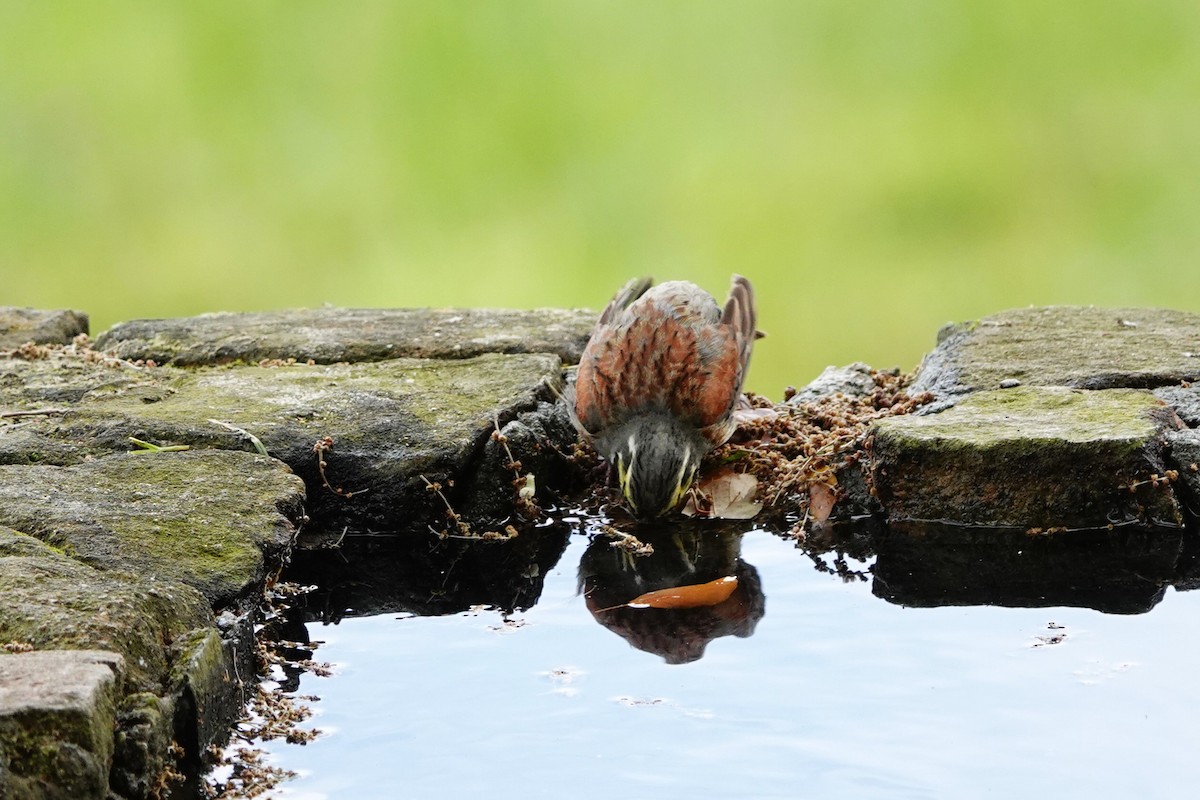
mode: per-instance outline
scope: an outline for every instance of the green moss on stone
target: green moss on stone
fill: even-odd
[[[185,585],[113,571],[103,572],[69,558],[28,536],[0,527],[0,583],[6,590],[0,605],[0,641],[27,641],[40,650],[108,650],[125,656],[129,682],[134,689],[161,691],[166,682],[169,663],[164,644],[185,632],[214,624],[212,613],[202,595]]]
[[[268,560],[280,557],[295,529],[276,506],[296,506],[303,495],[299,481],[277,462],[243,452],[191,451],[175,453],[115,455],[68,467],[0,467],[0,522],[65,547],[92,566],[195,587],[214,605],[227,604],[263,578]]]
[[[998,388],[1003,380],[1016,380],[1030,386],[1064,386],[1094,389],[1123,388],[1151,388],[1200,378],[1200,361],[1194,354],[1200,352],[1200,314],[1163,309],[1101,308],[1086,306],[1052,306],[1009,310],[981,319],[977,323],[944,328],[937,349],[928,357],[918,373],[915,388],[950,395]]]
[[[1032,528],[1094,527],[1138,521],[1178,526],[1180,510],[1170,489],[1136,485],[1163,470],[1160,435],[1171,419],[1168,410],[1148,392],[1133,390],[1084,391],[1057,387],[1019,388],[972,394],[942,413],[923,416],[898,416],[876,422],[872,445],[874,477],[879,499],[894,518],[950,521],[959,524],[1017,526]]]
[[[960,448],[1014,447],[1018,449],[1037,448],[1048,442],[1090,442],[1123,443],[1132,448],[1141,447],[1160,427],[1152,416],[1165,411],[1164,404],[1148,392],[1136,390],[1087,391],[1062,388],[1023,387],[978,393],[965,397],[954,407],[940,413],[922,416],[904,415],[882,419],[875,428],[884,435],[907,438],[934,446]]]

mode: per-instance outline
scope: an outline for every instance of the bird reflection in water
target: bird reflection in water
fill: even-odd
[[[751,636],[766,607],[758,571],[740,558],[741,534],[662,524],[654,529],[639,525],[636,538],[653,547],[652,555],[634,556],[603,535],[593,538],[579,565],[579,585],[589,611],[600,624],[624,638],[636,648],[659,655],[669,664],[689,663],[702,657],[710,640],[729,635],[745,638]],[[625,604],[651,591],[707,583],[731,576],[737,578],[737,586],[726,598],[711,605],[663,608],[659,607],[631,608]]]

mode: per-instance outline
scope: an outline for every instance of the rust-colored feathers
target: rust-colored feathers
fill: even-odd
[[[713,446],[723,443],[733,432],[732,412],[741,391],[756,334],[756,318],[753,290],[748,280],[735,274],[727,302],[722,310],[711,296],[693,284],[676,280],[652,287],[650,279],[631,280],[603,310],[582,357],[575,384],[573,410],[577,426],[589,436],[640,414],[663,411],[696,428]]]

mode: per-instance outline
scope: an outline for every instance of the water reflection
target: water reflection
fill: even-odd
[[[876,554],[872,592],[876,596],[896,604],[921,607],[975,605],[1018,607],[1071,606],[1119,614],[1146,613],[1161,601],[1169,584],[1177,583],[1183,574],[1184,532],[1178,528],[1127,528],[1067,531],[1035,536],[1020,530],[982,530],[924,523],[918,526],[893,524],[874,538]]]
[[[534,606],[543,591],[545,574],[556,565],[566,547],[572,530],[566,523],[555,522],[529,529],[508,541],[482,541],[438,536],[428,531],[397,534],[341,534],[331,537],[309,534],[299,541],[286,575],[288,581],[317,588],[305,598],[307,619],[336,623],[342,617],[401,612],[423,616],[436,616],[460,612],[480,605],[512,612]]]
[[[680,664],[701,659],[709,642],[723,636],[749,637],[765,611],[765,598],[757,570],[740,558],[742,534],[695,526],[661,527],[657,529],[637,529],[637,538],[653,547],[652,555],[633,556],[604,535],[593,536],[578,566],[578,584],[590,613],[600,624],[628,641],[635,648],[661,656],[667,663]],[[727,598],[714,604],[687,608],[629,608],[624,604],[650,591],[705,583],[729,576],[737,578],[737,586]]]
[[[636,559],[614,547],[598,521],[580,515],[503,542],[443,540],[431,535],[338,537],[337,549],[308,538],[287,578],[321,587],[310,595],[305,620],[342,621],[319,632],[316,658],[336,665],[332,676],[300,675],[302,692],[319,696],[317,725],[327,733],[305,747],[268,743],[279,765],[304,772],[286,791],[303,798],[465,796],[745,796],[749,775],[756,796],[833,798],[974,797],[982,786],[998,796],[1017,796],[1031,785],[1062,798],[1186,794],[1192,755],[1199,744],[1190,711],[1200,700],[1192,675],[1200,653],[1187,636],[1200,600],[1192,591],[1159,604],[1163,587],[1196,588],[1200,550],[1191,531],[1077,532],[1065,538],[1028,537],[1023,532],[885,528],[860,521],[811,533],[800,541],[759,528],[744,534],[701,523],[635,535],[654,546],[654,556]],[[726,607],[602,611],[664,585],[696,584],[733,574],[740,580]],[[1057,603],[1086,609],[994,608]],[[306,642],[302,627],[284,638]]]
[[[578,588],[593,619],[634,646],[676,665],[701,659],[709,642],[724,636],[750,637],[765,613],[765,592],[758,570],[741,557],[742,531],[702,521],[635,530],[638,538],[653,547],[653,555],[636,556],[617,546],[596,519],[570,517],[524,531],[512,540],[500,542],[439,538],[432,534],[338,536],[335,543],[313,536],[300,543],[286,579],[318,588],[306,598],[305,619],[335,622],[344,617],[394,612],[433,617],[485,606],[510,613],[534,607],[543,591],[544,576],[557,565],[572,535],[586,534],[590,540],[577,567]],[[876,520],[859,520],[817,531],[795,541],[798,558],[807,558],[815,570],[845,582],[871,581],[872,595],[893,604],[914,607],[978,605],[1021,607],[1072,606],[1120,614],[1146,613],[1160,602],[1168,585],[1184,590],[1200,585],[1200,549],[1195,536],[1180,529],[1125,528],[1032,535],[1012,530],[977,530],[927,524],[886,526]],[[648,591],[709,582],[729,575],[738,578],[736,590],[720,603],[689,608],[627,608],[624,604]]]

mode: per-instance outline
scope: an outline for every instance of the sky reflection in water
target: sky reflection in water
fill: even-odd
[[[869,584],[820,573],[788,542],[756,530],[743,537],[742,558],[759,570],[767,608],[752,637],[715,639],[698,662],[670,666],[595,623],[578,594],[576,568],[588,542],[575,535],[534,608],[505,620],[497,611],[401,618],[394,614],[345,619],[337,625],[308,624],[311,637],[326,642],[316,656],[337,666],[330,679],[304,675],[299,693],[320,695],[315,724],[328,733],[306,747],[270,743],[279,765],[302,772],[278,794],[298,798],[483,797],[809,798],[1156,797],[1189,793],[1200,737],[1193,713],[1200,707],[1198,627],[1200,592],[1169,593],[1148,615],[1120,616],[1073,608],[1014,609],[989,607],[903,608],[872,597]],[[1060,644],[1040,644],[1059,632],[1067,635]]]

